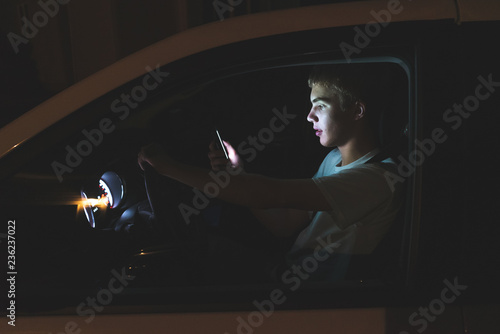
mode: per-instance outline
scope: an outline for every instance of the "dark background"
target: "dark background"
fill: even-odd
[[[12,33],[24,38],[22,31],[24,25],[23,16],[32,24],[38,12],[42,11],[41,2],[54,9],[53,3],[59,4],[56,0],[0,0],[0,128],[11,121],[55,94],[118,60],[154,43],[189,28],[212,22],[216,22],[221,19],[213,5],[213,0],[71,0],[58,0],[68,4],[60,5],[53,17],[49,16],[46,24],[40,24],[38,30],[28,42],[19,45],[16,53],[8,37]],[[350,0],[243,0],[231,11],[225,11],[222,18],[226,19],[236,16],[281,9],[337,2],[346,2]],[[218,0],[226,5],[228,0]]]

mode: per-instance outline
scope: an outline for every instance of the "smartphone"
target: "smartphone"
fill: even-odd
[[[223,151],[225,155],[226,159],[229,159],[228,153],[226,148],[224,144],[223,145],[223,141],[217,128],[216,127],[214,131],[215,133],[215,144],[216,148]]]

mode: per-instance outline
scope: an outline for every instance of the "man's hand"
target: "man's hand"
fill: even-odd
[[[224,146],[225,146],[228,153],[229,159],[226,159],[224,152],[216,147],[215,142],[216,141],[212,141],[209,146],[210,151],[209,151],[208,155],[211,164],[212,170],[217,171],[225,170],[228,166],[226,165],[230,164],[230,168],[238,169],[243,168],[243,164],[242,160],[239,156],[234,148],[227,142],[223,141]]]
[[[150,165],[161,174],[164,174],[175,161],[168,156],[163,149],[158,143],[152,143],[143,147],[142,147],[138,155],[138,163],[143,171],[146,164]]]

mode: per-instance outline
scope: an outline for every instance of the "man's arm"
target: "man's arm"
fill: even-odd
[[[218,173],[226,173],[230,180],[225,187],[219,187],[219,193],[217,197],[228,202],[256,209],[287,208],[311,211],[329,210],[330,206],[312,179],[290,179],[286,180],[271,178],[254,174],[241,173],[236,175],[231,175],[225,170]],[[161,174],[172,178],[192,187],[203,190],[207,184],[215,182],[207,169],[186,165],[172,159],[168,156],[156,145],[144,147],[139,154],[138,160],[141,165],[148,163]]]
[[[311,219],[309,211],[286,208],[258,209],[253,208],[251,210],[253,214],[260,222],[266,228],[275,235],[279,237],[290,237],[304,228],[310,223]],[[217,148],[216,147],[214,142],[212,142],[209,147],[210,150],[208,154],[213,172],[218,172],[226,170],[228,164],[239,169],[243,170],[243,162],[235,150],[230,143],[226,142],[223,143],[226,147],[229,156],[229,160],[225,155],[224,152]]]

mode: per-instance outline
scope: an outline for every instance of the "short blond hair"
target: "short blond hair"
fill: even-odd
[[[358,101],[368,102],[361,96],[360,88],[361,86],[358,76],[346,73],[346,69],[336,65],[322,65],[314,67],[314,68],[310,74],[308,82],[309,87],[311,88],[315,85],[319,85],[333,91],[337,94],[338,100],[342,111],[346,111],[351,105]]]

